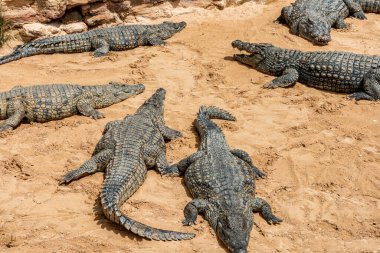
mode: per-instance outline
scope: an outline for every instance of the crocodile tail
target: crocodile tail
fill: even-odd
[[[359,0],[359,2],[364,12],[375,13],[380,13],[380,0]]]
[[[19,59],[35,55],[40,54],[39,49],[36,45],[40,42],[38,41],[43,41],[42,39],[40,40],[38,40],[27,43],[23,45],[19,45],[15,47],[13,52],[0,58],[0,65],[3,64],[13,61],[19,60]]]
[[[24,56],[22,55],[21,50],[19,50],[16,48],[13,52],[7,55],[0,57],[0,65],[3,64],[17,60],[22,58],[26,56]]]
[[[126,216],[120,209],[118,204],[106,197],[107,193],[103,191],[101,195],[101,200],[103,211],[107,218],[111,220],[116,223],[120,224],[128,230],[142,237],[153,240],[168,241],[188,240],[194,238],[196,234],[190,233],[185,233],[173,231],[159,229],[150,227],[132,219]]]
[[[235,121],[237,119],[228,112],[227,111],[217,107],[211,106],[201,106],[198,113],[196,124],[197,129],[202,137],[207,130],[208,129],[216,129],[220,130],[220,128],[213,122],[209,119],[222,119],[231,121]]]
[[[34,40],[23,45],[17,46],[11,54],[1,57],[0,58],[0,65],[8,62],[17,60],[21,58],[27,57],[40,54],[66,53],[76,53],[88,51],[91,49],[91,42],[87,34],[83,32],[80,36],[76,34],[55,36],[53,37],[38,39]]]
[[[201,106],[199,111],[198,114],[198,119],[203,119],[201,118],[208,119],[222,119],[231,121],[235,121],[237,119],[233,116],[227,111],[223,109],[213,106]]]

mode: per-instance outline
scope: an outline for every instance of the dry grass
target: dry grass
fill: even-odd
[[[0,8],[0,47],[5,43],[7,39],[6,32],[9,30],[10,26],[9,22],[4,18],[3,13],[1,7]]]

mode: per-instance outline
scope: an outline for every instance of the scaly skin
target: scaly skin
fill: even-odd
[[[164,40],[169,38],[186,27],[186,22],[173,23],[171,22],[165,22],[155,25],[136,25],[120,26],[109,28],[94,29],[86,32],[75,34],[59,36],[35,40],[23,45],[16,47],[12,53],[6,56],[0,57],[0,65],[26,57],[41,54],[66,53],[75,53],[86,52],[94,50],[94,57],[98,57],[106,55],[110,51],[118,51],[130,49],[145,45],[157,46],[167,44]]]
[[[304,52],[297,50],[282,49],[266,43],[250,43],[237,40],[232,42],[232,46],[237,49],[247,51],[251,55],[241,54],[234,55],[234,59],[240,62],[251,66],[261,72],[279,77],[264,86],[266,88],[288,87],[293,85],[298,81],[309,86],[330,91],[348,93],[352,93],[349,98],[360,100],[380,100],[380,57],[346,52]]]
[[[23,119],[30,122],[44,122],[54,120],[62,119],[79,113],[94,119],[104,118],[103,114],[94,109],[103,108],[122,101],[130,97],[141,93],[145,90],[145,86],[141,84],[133,85],[112,82],[106,85],[88,86],[61,84],[43,85],[26,87],[16,86],[9,91],[0,93],[0,120],[6,120],[0,124],[0,131],[11,130],[18,126]]]
[[[181,136],[180,132],[169,128],[165,125],[163,117],[163,105],[166,91],[163,89],[158,89],[155,94],[142,105],[134,115],[126,117],[122,120],[109,122],[106,126],[103,136],[97,145],[91,159],[84,163],[81,167],[66,174],[60,182],[66,184],[83,176],[91,174],[99,171],[107,171],[100,195],[103,211],[107,218],[123,226],[128,230],[140,236],[150,239],[166,241],[192,239],[195,234],[170,231],[153,228],[138,222],[128,217],[120,211],[120,206],[141,186],[146,177],[148,168],[156,167],[159,173],[163,174],[179,175],[169,167],[166,160],[166,152],[164,139],[174,139]]]
[[[380,13],[380,0],[300,0],[296,0],[296,2],[290,6],[284,7],[278,20],[279,22],[287,24],[290,28],[290,32],[306,39],[317,45],[326,45],[331,39],[331,27],[342,29],[348,27],[344,21],[345,18],[351,15],[359,19],[366,19],[364,12]]]
[[[200,136],[201,140],[199,151],[188,157],[182,160],[176,165],[171,166],[173,171],[185,172],[185,182],[194,199],[186,205],[184,212],[185,216],[184,225],[190,225],[195,223],[198,212],[203,213],[206,219],[219,237],[231,252],[238,253],[242,253],[247,252],[247,248],[253,223],[253,211],[259,211],[268,223],[278,223],[283,221],[272,214],[271,209],[267,202],[260,198],[255,198],[255,178],[266,176],[259,169],[254,166],[248,154],[244,151],[237,149],[231,150],[226,141],[224,135],[221,130],[210,118],[215,118],[235,121],[235,118],[227,112],[216,107],[201,107],[195,124]]]

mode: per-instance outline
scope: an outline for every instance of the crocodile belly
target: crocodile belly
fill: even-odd
[[[40,122],[44,122],[52,120],[56,120],[71,116],[77,114],[78,112],[76,105],[79,98],[82,92],[76,85],[40,85],[42,86],[26,87],[23,96],[23,104],[25,109],[26,117],[29,121]]]
[[[118,51],[130,49],[135,48],[141,45],[142,40],[140,39],[142,35],[142,28],[134,27],[128,27],[128,29],[120,30],[116,30],[110,31],[108,35],[110,47],[111,50]]]
[[[302,73],[298,81],[308,86],[324,90],[345,93],[351,93],[356,91],[360,89],[362,83],[363,75],[359,76],[355,76],[341,73],[334,73],[326,72],[320,71],[322,72],[314,72]]]
[[[365,74],[375,68],[379,68],[380,64],[380,58],[378,57],[356,54],[341,52],[328,52],[324,53],[307,54],[300,62],[299,75],[299,81],[302,83],[312,87],[330,91],[346,93],[351,93],[360,90],[362,86],[362,82]]]
[[[45,122],[53,120],[57,120],[65,118],[79,113],[75,104],[67,100],[61,98],[59,102],[49,99],[40,98],[42,99],[29,101],[24,104],[25,111],[26,117],[29,121],[34,122]]]

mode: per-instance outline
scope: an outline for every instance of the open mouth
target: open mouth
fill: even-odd
[[[255,55],[253,54],[249,54],[251,55],[245,54],[234,54],[233,57],[235,59],[247,59],[253,56]]]

